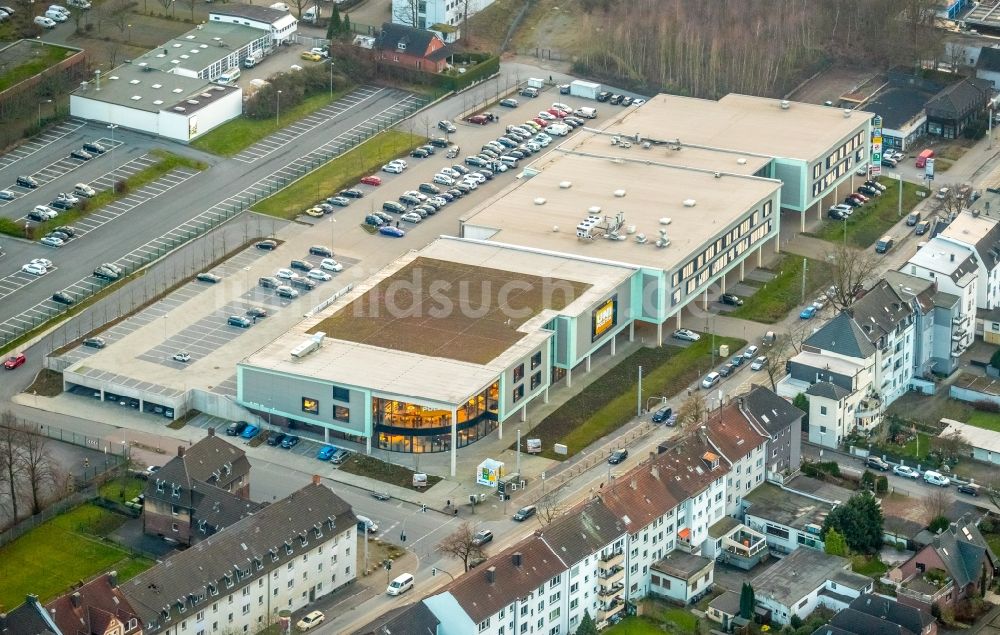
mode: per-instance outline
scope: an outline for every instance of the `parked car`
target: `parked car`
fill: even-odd
[[[532,98],[538,97],[539,93],[538,89],[533,87],[526,87],[521,90],[519,94],[522,96]]]
[[[4,368],[7,370],[12,370],[22,365],[26,362],[26,355],[23,353],[19,353],[9,357],[4,363]]]
[[[15,181],[15,185],[26,188],[30,189],[34,189],[40,186],[37,180],[30,176],[18,176]]]
[[[759,356],[751,363],[750,367],[752,371],[756,371],[761,370],[767,365],[768,359],[766,356]]]
[[[51,29],[56,27],[57,23],[49,17],[43,16],[38,16],[33,19],[33,23],[44,28]]]
[[[909,466],[901,465],[893,466],[893,472],[895,475],[916,480],[921,476],[916,469]]]
[[[800,319],[811,319],[817,314],[817,310],[815,306],[810,305],[806,307],[801,311],[799,315]]]
[[[616,465],[621,463],[628,458],[628,451],[624,449],[620,449],[612,452],[608,459],[608,464],[612,465]]]
[[[755,345],[751,345],[746,348],[743,354],[744,359],[748,361],[754,358],[757,354],[759,350],[759,347]]]
[[[343,270],[343,265],[335,260],[331,258],[324,258],[320,264],[320,268],[328,271],[339,272]]]
[[[296,623],[296,628],[302,632],[307,631],[324,622],[325,620],[325,615],[320,611],[316,610],[309,613]]]
[[[83,161],[87,161],[93,158],[91,154],[82,149],[76,149],[70,152],[70,157],[78,159]]]
[[[238,421],[230,423],[226,430],[226,434],[229,436],[237,436],[241,434],[250,424],[244,421]]]
[[[447,120],[442,120],[437,123],[437,127],[442,130],[448,133],[452,133],[457,132],[457,127],[451,122]]]
[[[255,245],[256,248],[262,250],[273,250],[277,248],[278,244],[275,240],[268,239],[257,242]]]
[[[104,338],[95,336],[95,337],[86,338],[81,345],[92,348],[101,349],[105,348],[106,342]]]
[[[381,185],[382,181],[381,177],[374,175],[370,175],[362,178],[360,181],[363,184],[373,186],[377,186]]]
[[[713,371],[706,375],[701,384],[701,387],[705,389],[709,389],[715,386],[721,379],[721,375],[717,372]]]
[[[466,118],[466,122],[473,124],[481,125],[485,125],[489,123],[489,119],[485,115],[481,114],[477,114]]]
[[[481,546],[487,543],[492,541],[494,536],[492,531],[488,529],[481,529],[475,533],[472,539],[472,544],[476,546]]]
[[[266,441],[267,445],[272,446],[279,446],[286,436],[285,433],[278,431],[273,431],[269,433]]]
[[[103,145],[97,142],[85,142],[82,146],[84,150],[90,153],[95,154],[104,154],[107,150]]]
[[[877,456],[869,456],[866,460],[866,466],[880,471],[886,472],[890,470],[890,465],[886,461],[881,458]]]
[[[672,334],[673,338],[685,341],[694,342],[700,340],[700,335],[689,329],[676,329]]]
[[[405,236],[405,231],[399,228],[385,225],[379,228],[379,233],[383,235],[391,237],[400,238]]]
[[[650,420],[654,423],[663,423],[668,421],[671,417],[673,413],[671,406],[662,406],[654,412]]]
[[[296,446],[300,442],[300,437],[293,435],[286,435],[281,443],[281,447],[285,449],[290,449]]]
[[[227,320],[227,325],[234,326],[241,328],[249,328],[252,324],[251,320],[245,317],[241,316],[229,316]]]
[[[499,105],[505,107],[510,108],[514,108],[518,107],[519,103],[516,99],[510,98],[505,98],[499,102]]]
[[[980,492],[980,486],[970,483],[966,483],[958,486],[957,491],[961,493],[976,497],[978,497]]]
[[[942,487],[948,487],[950,484],[950,479],[937,471],[928,470],[923,473],[923,479],[926,483]]]
[[[317,453],[316,458],[322,461],[329,461],[338,448],[328,445],[324,445],[326,446],[321,447]]]
[[[745,303],[743,300],[734,294],[728,293],[723,293],[720,297],[720,302],[723,304],[735,306],[741,306]]]
[[[915,235],[919,236],[926,234],[929,230],[931,226],[931,222],[928,220],[924,220],[917,223],[915,229]]]
[[[350,188],[341,191],[338,196],[347,198],[352,199],[359,199],[364,197],[364,192],[357,189]]]

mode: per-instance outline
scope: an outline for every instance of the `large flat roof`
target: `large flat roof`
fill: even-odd
[[[787,490],[770,483],[764,483],[743,497],[745,502],[752,503],[746,513],[803,531],[807,525],[817,525],[821,527],[829,513],[833,510],[833,505]]]
[[[147,52],[133,60],[133,64],[140,66],[145,65],[165,71],[178,67],[199,72],[252,42],[268,35],[266,31],[246,26],[225,22],[207,22]]]
[[[812,161],[826,154],[842,139],[872,117],[871,113],[853,110],[847,117],[842,109],[799,102],[788,102],[788,109],[782,109],[782,100],[735,94],[730,94],[717,101],[661,94],[650,99],[642,106],[630,109],[618,123],[614,123],[608,128],[627,136],[640,135],[664,140],[676,139],[685,144],[713,147],[777,157]]]
[[[776,180],[726,174],[716,178],[712,172],[670,166],[646,161],[605,158],[599,156],[555,151],[529,167],[536,175],[522,178],[465,216],[464,225],[496,230],[489,240],[668,270],[689,259],[694,251],[723,233],[724,229],[780,189],[781,183]],[[576,227],[590,214],[593,207],[601,208],[597,216],[614,216],[619,212],[624,213],[624,227],[635,226],[635,235],[625,235],[626,240],[582,240],[576,236]],[[670,244],[665,250],[655,246],[661,228],[666,230]],[[635,239],[638,234],[644,234],[648,242],[640,245]],[[696,203],[693,207],[684,205],[688,198]],[[624,190],[624,196],[616,196],[616,190]],[[475,232],[476,237],[487,237],[481,232]],[[661,219],[669,219],[669,224],[661,224]]]
[[[190,99],[200,104],[188,104],[191,110],[201,106],[204,98],[205,102],[240,89],[236,87],[214,85],[200,78],[193,78],[152,69],[147,70],[131,64],[125,64],[101,75],[99,91],[96,82],[90,82],[84,87],[78,87],[73,93],[79,97],[106,102],[150,112],[165,110]],[[208,97],[199,99],[203,92]]]
[[[574,315],[589,309],[635,272],[633,268],[594,262],[499,245],[442,237],[418,252],[405,254],[320,312],[308,318],[242,361],[243,365],[349,385],[361,385],[384,394],[400,395],[449,404],[459,403],[492,383],[507,367],[551,337],[551,332],[541,328],[559,311]],[[379,302],[367,304],[386,291],[395,294],[397,308],[407,306],[415,288],[425,291],[421,311],[426,317],[398,318],[352,314],[355,308],[385,307]],[[458,304],[464,292],[468,295],[473,313],[483,305],[485,296],[493,304],[502,300],[498,285],[509,284],[504,297],[513,308],[524,310],[526,314],[511,313],[509,324],[503,311],[488,312],[486,318],[470,318]],[[577,295],[569,303],[563,291],[557,289],[548,303],[531,292],[518,293],[521,283],[545,281],[571,287]],[[319,331],[327,333],[320,349],[302,358],[292,358],[289,351]],[[433,309],[443,307],[447,298],[454,308],[437,318]],[[432,286],[435,281],[452,284],[450,290]],[[486,296],[480,295],[487,280],[493,285]],[[412,276],[421,269],[423,280]],[[460,290],[464,280],[466,292]]]

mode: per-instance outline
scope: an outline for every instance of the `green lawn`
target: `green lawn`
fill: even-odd
[[[852,567],[855,572],[860,574],[878,579],[888,570],[888,566],[876,557],[869,557],[862,555],[852,556]]]
[[[20,45],[32,47],[37,55],[31,60],[9,69],[4,66],[0,76],[0,92],[22,81],[39,73],[63,60],[75,52],[60,46],[39,42],[29,42]]]
[[[391,129],[379,134],[319,168],[273,195],[253,205],[253,210],[270,215],[288,219],[294,218],[314,203],[333,195],[345,187],[356,184],[359,179],[367,174],[377,171],[379,167],[391,159],[407,153],[413,148],[426,142],[425,137]]]
[[[285,127],[340,98],[354,88],[351,84],[333,92],[332,98],[329,92],[310,96],[298,105],[281,112],[280,122],[274,118],[260,119],[251,119],[241,116],[216,128],[190,143],[193,147],[222,156],[233,156],[263,138]]]
[[[921,432],[917,432],[917,438],[911,441],[902,447],[899,453],[904,457],[916,459],[922,459],[927,455],[931,448],[931,435]]]
[[[998,553],[997,549],[1000,549],[1000,534],[993,533],[984,534],[984,537],[994,553]]]
[[[972,411],[964,423],[996,432],[1000,432],[1000,413],[994,413],[982,411]]]
[[[620,427],[636,415],[637,366],[643,366],[643,386],[642,403],[652,396],[673,396],[711,368],[711,336],[702,335],[702,339],[685,348],[666,346],[659,348],[641,348],[549,415],[532,430],[532,435],[542,439],[543,456],[558,460],[564,460]],[[732,351],[741,348],[746,342],[733,338],[716,337],[716,346],[728,345]],[[568,455],[556,455],[552,449],[553,443],[564,443],[568,449]]]
[[[887,187],[885,193],[860,208],[856,208],[853,214],[847,221],[847,245],[859,248],[869,248],[899,220],[899,189],[897,180],[883,179],[879,181]],[[844,242],[844,221],[825,220],[823,226],[814,234],[819,238],[833,242]],[[922,199],[917,196],[917,191],[924,189],[919,185],[903,181],[903,192],[902,216],[906,216]]]
[[[371,456],[367,456],[355,453],[350,456],[344,463],[339,466],[340,470],[349,473],[364,476],[387,483],[419,491],[419,489],[413,487],[412,478],[415,471],[402,466],[386,462]],[[427,488],[432,487],[442,479],[438,476],[427,474]]]
[[[809,259],[806,274],[806,291],[804,303],[802,296],[803,257],[785,254],[770,270],[777,274],[774,279],[764,284],[752,295],[744,298],[744,305],[726,315],[771,324],[782,320],[793,310],[812,302],[821,290],[829,286],[831,282],[831,274],[828,266],[821,260]]]
[[[0,549],[0,609],[9,610],[21,604],[28,593],[37,594],[43,603],[66,591],[71,585],[81,580],[86,580],[102,572],[115,569],[131,577],[153,564],[149,561],[133,558],[126,551],[99,539],[122,524],[126,518],[91,504],[84,504],[37,527],[13,542]]]
[[[114,187],[102,191],[92,198],[82,200],[81,204],[73,209],[60,212],[58,218],[35,225],[31,231],[32,237],[40,237],[58,226],[72,224],[100,208],[114,201],[125,197],[136,190],[177,168],[184,167],[196,170],[207,170],[207,164],[160,149],[153,149],[150,153],[158,157],[158,161],[124,180],[125,186],[121,192]],[[21,237],[25,236],[24,227],[7,219],[0,220],[0,233]]]
[[[604,635],[661,635],[665,632],[657,622],[646,617],[627,617],[617,624],[608,628],[603,631]],[[667,632],[674,633],[679,631],[668,631]]]
[[[680,608],[671,608],[664,611],[663,618],[667,624],[669,632],[678,633],[697,633],[698,620],[696,616],[688,610]]]
[[[124,493],[122,493],[123,489],[123,480],[120,478],[113,479],[102,485],[99,491],[99,495],[105,499],[116,502],[123,503],[137,497],[145,488],[146,482],[135,477],[131,476],[124,479]]]

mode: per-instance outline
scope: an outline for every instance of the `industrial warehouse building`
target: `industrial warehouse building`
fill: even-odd
[[[292,36],[297,23],[289,13],[261,7],[248,6],[240,8],[229,7],[210,15],[210,21],[102,75],[98,72],[94,80],[83,84],[71,94],[70,109],[73,116],[115,125],[184,142],[188,142],[242,113],[242,92],[237,86],[222,86],[212,83],[228,69],[239,67],[247,56],[270,52],[276,44]]]

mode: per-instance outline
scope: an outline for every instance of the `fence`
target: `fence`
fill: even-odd
[[[76,307],[84,303],[109,286],[121,282],[176,249],[220,226],[261,200],[273,194],[422,109],[429,103],[429,99],[418,99],[376,126],[357,127],[286,166],[282,173],[293,172],[290,176],[268,177],[252,185],[242,192],[218,204],[169,233],[119,259],[116,263],[125,271],[118,281],[108,281],[92,277],[80,281],[88,287],[88,292],[76,294]],[[17,324],[6,323],[7,330],[0,337],[0,351],[56,318],[79,309],[50,302],[42,302],[32,308],[30,318],[23,314],[19,315]]]
[[[93,498],[97,492],[97,487],[91,487],[75,493],[51,505],[39,513],[21,521],[4,531],[0,533],[0,547],[13,541],[45,522]]]
[[[572,56],[561,51],[547,48],[533,47],[534,48],[515,49],[518,55],[534,57],[541,60],[562,61],[568,61],[572,59]]]
[[[61,442],[68,443],[118,457],[127,457],[128,449],[124,442],[119,445],[110,442],[102,438],[82,434],[57,427],[38,424],[37,429],[38,433]]]

